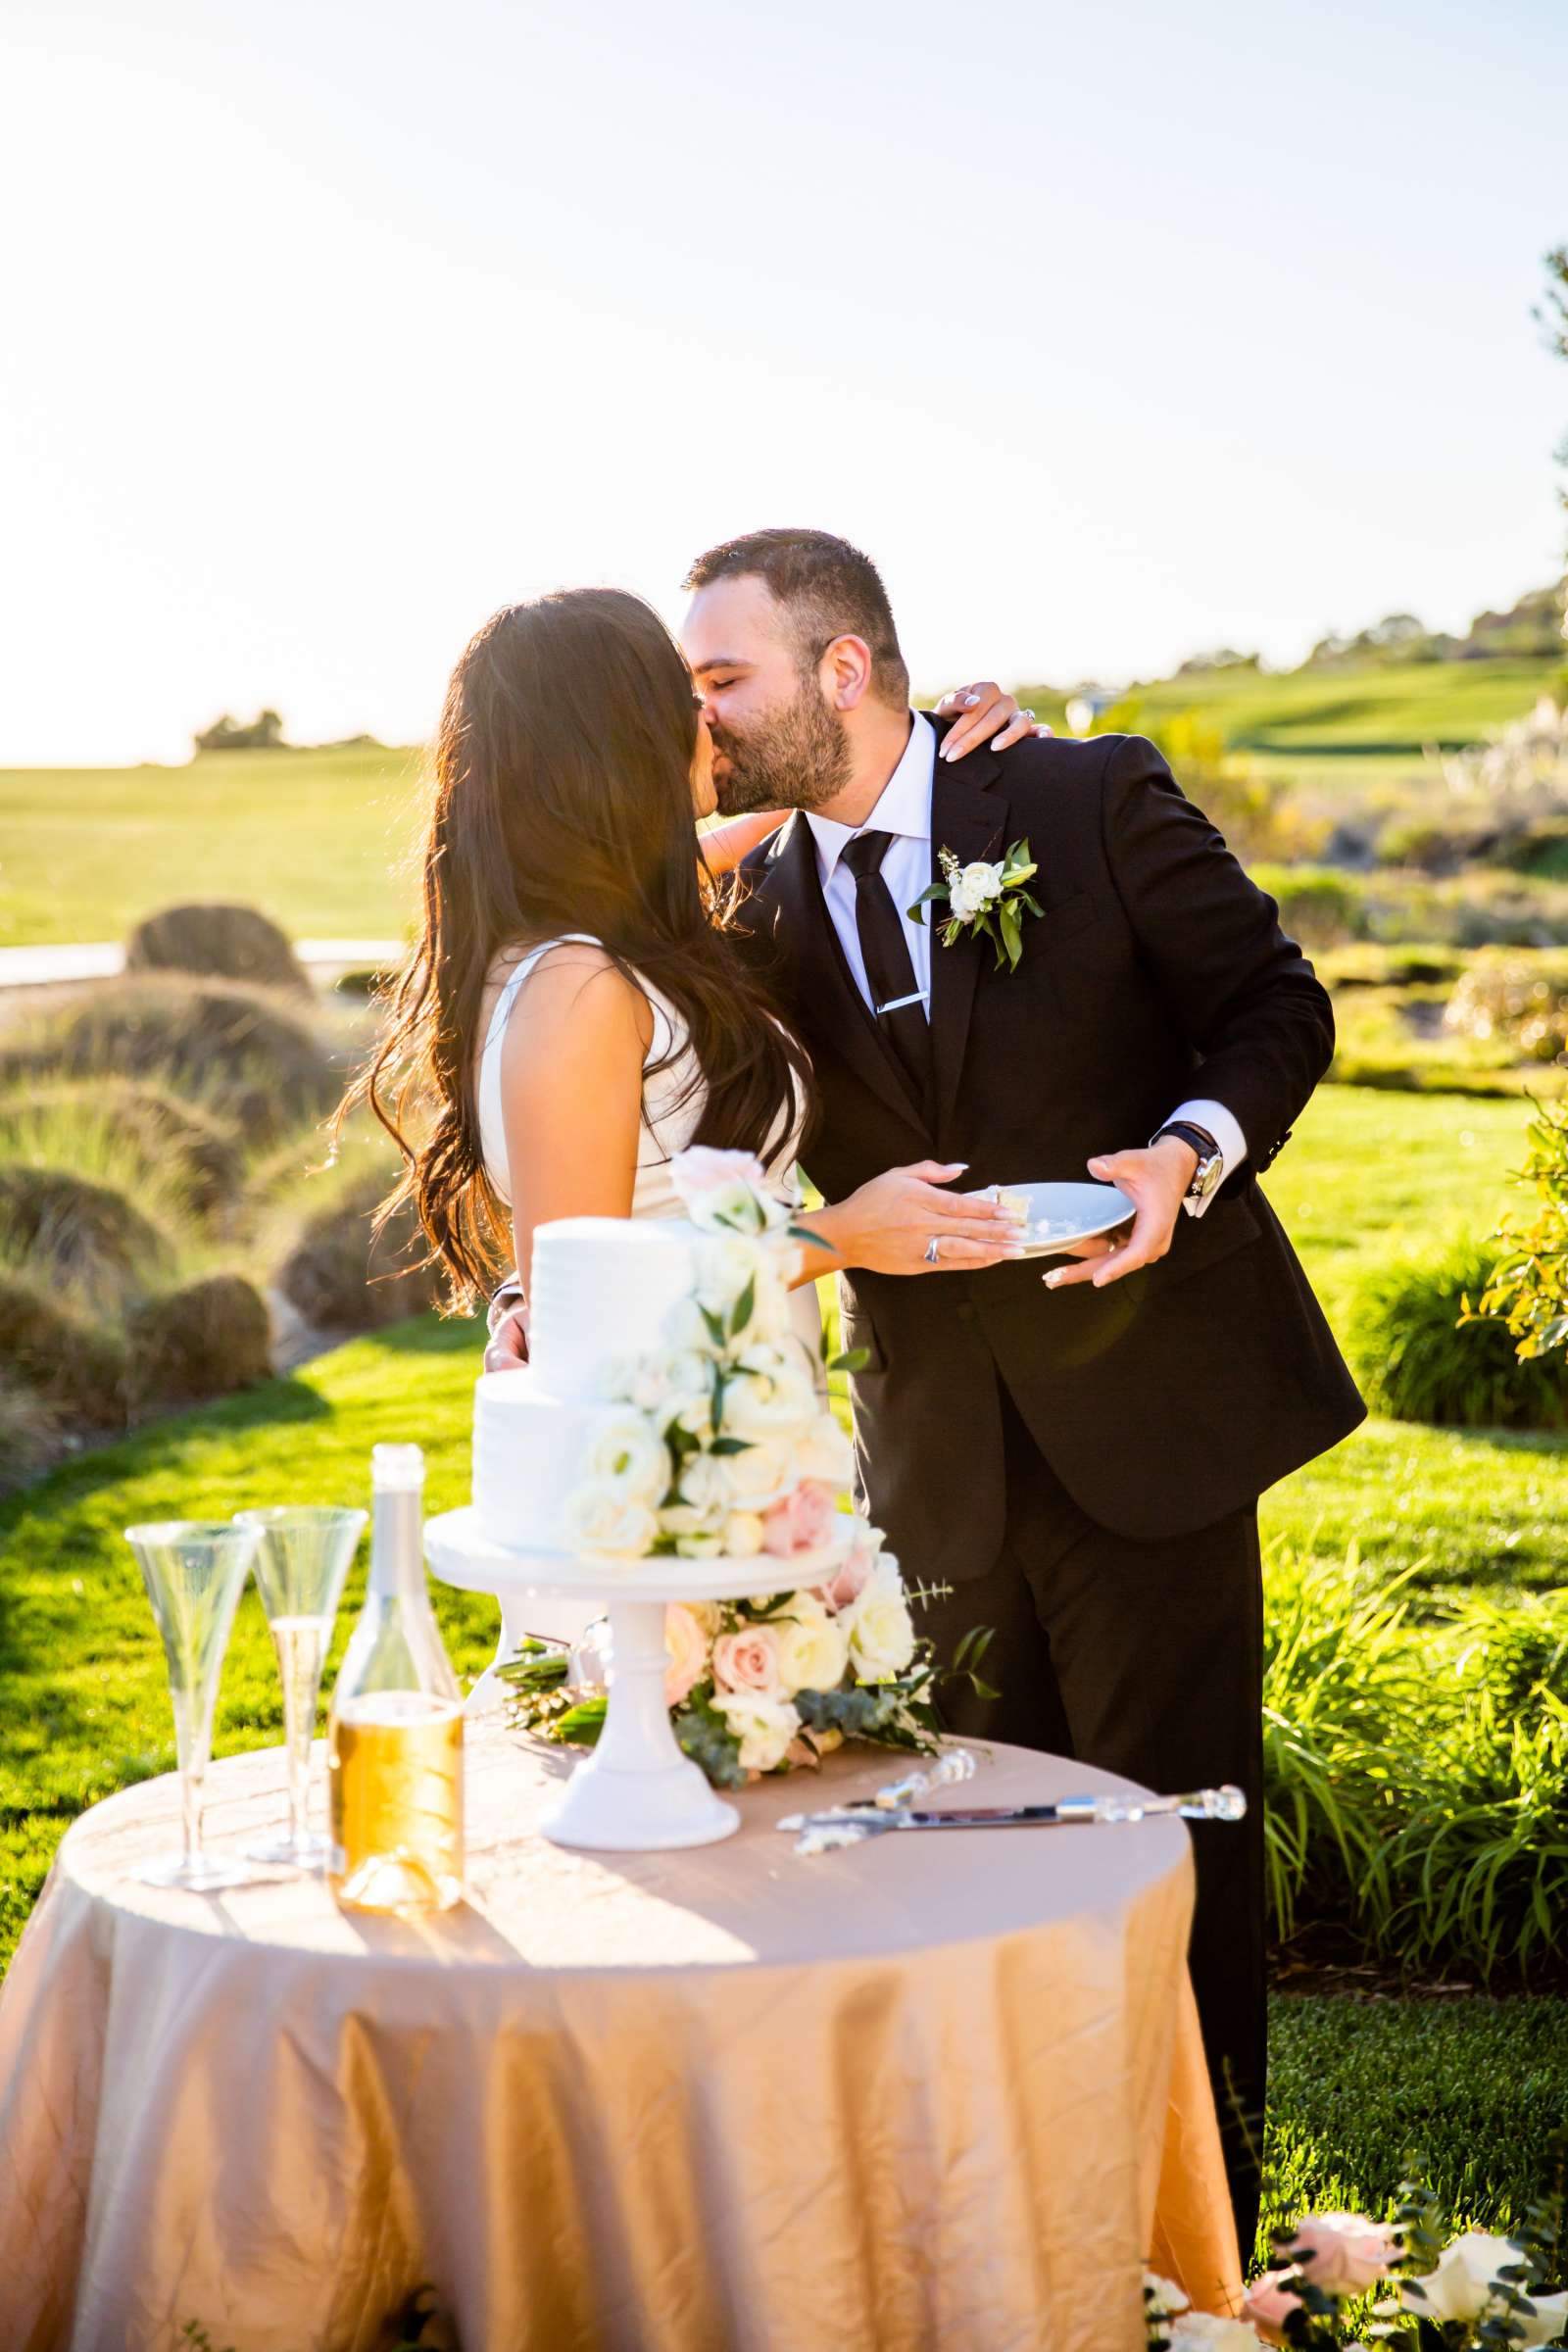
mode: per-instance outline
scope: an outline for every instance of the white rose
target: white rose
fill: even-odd
[[[839,1491],[849,1488],[854,1474],[853,1447],[831,1411],[820,1411],[796,1445],[794,1457],[801,1477],[819,1481]]]
[[[711,1702],[739,1742],[739,1761],[744,1769],[764,1772],[779,1764],[800,1729],[800,1716],[792,1704],[753,1693],[716,1691]]]
[[[798,1485],[801,1474],[794,1446],[788,1438],[763,1438],[748,1442],[743,1451],[726,1457],[735,1508],[763,1513]]]
[[[710,1358],[688,1349],[668,1358],[666,1396],[659,1411],[663,1428],[676,1425],[703,1440],[711,1436],[712,1377]]]
[[[687,1203],[689,1220],[701,1231],[754,1235],[765,1230],[768,1222],[765,1202],[760,1192],[743,1179],[716,1185],[695,1197]]]
[[[698,1306],[726,1320],[745,1290],[759,1282],[760,1255],[756,1243],[737,1235],[717,1235],[701,1240],[695,1252]]]
[[[731,1509],[734,1497],[734,1478],[730,1465],[731,1457],[700,1452],[685,1456],[680,1471],[677,1493],[679,1500],[709,1518],[721,1518]]]
[[[1497,2277],[1501,2270],[1519,2263],[1521,2254],[1504,2236],[1470,2230],[1448,2243],[1433,2272],[1401,2285],[1400,2300],[1405,2310],[1443,2324],[1475,2322],[1504,2315],[1504,2282]],[[1568,2294],[1532,2295],[1527,2298],[1535,2305],[1535,2316],[1511,2315],[1526,2346],[1554,2344],[1568,2323]]]
[[[1202,2348],[1202,2352],[1255,2352],[1263,2340],[1248,2321],[1187,2310],[1171,2321],[1168,2339],[1173,2352],[1179,2347]]]
[[[972,861],[961,869],[958,882],[977,909],[1000,899],[1003,894],[1003,879],[1001,867],[995,863],[984,861]]]
[[[663,1329],[665,1344],[679,1362],[694,1357],[706,1364],[721,1349],[716,1346],[695,1295],[688,1294],[675,1300],[666,1313]]]
[[[949,893],[949,906],[951,914],[961,922],[967,922],[979,913],[984,903],[974,897],[960,876],[951,881]]]
[[[812,1593],[803,1592],[792,1595],[788,1616],[770,1620],[777,1638],[781,1679],[789,1696],[802,1690],[831,1691],[843,1681],[849,1658],[849,1645],[842,1625]]]
[[[589,1446],[585,1466],[590,1478],[618,1488],[627,1498],[655,1504],[662,1499],[670,1483],[671,1464],[667,1449],[645,1421],[628,1416],[604,1431]]]
[[[740,1371],[726,1385],[722,1418],[726,1432],[744,1439],[757,1440],[774,1436],[799,1437],[809,1425],[818,1410],[814,1386],[784,1349],[767,1345],[746,1348],[738,1360]]]
[[[761,1517],[753,1511],[732,1511],[725,1522],[723,1540],[725,1554],[732,1558],[750,1558],[761,1550],[764,1539],[764,1529]]]
[[[601,1479],[589,1481],[572,1494],[565,1506],[568,1541],[579,1556],[592,1559],[616,1560],[646,1556],[659,1533],[659,1518],[648,1503],[629,1495],[621,1485]]]
[[[897,1565],[890,1555],[882,1554],[868,1583],[836,1621],[848,1635],[850,1662],[859,1680],[870,1682],[886,1681],[902,1673],[911,1663],[915,1648],[915,1633]]]

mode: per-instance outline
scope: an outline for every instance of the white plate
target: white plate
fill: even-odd
[[[1025,1257],[1057,1255],[1077,1244],[1112,1230],[1135,1214],[1135,1203],[1115,1186],[1091,1183],[1048,1182],[1002,1185],[1001,1192],[1022,1198],[1029,1204],[1029,1221],[1025,1234]]]

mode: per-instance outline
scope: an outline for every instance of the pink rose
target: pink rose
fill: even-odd
[[[1282,2344],[1286,2342],[1285,2326],[1290,2317],[1302,2309],[1298,2296],[1280,2283],[1295,2275],[1289,2271],[1274,2271],[1263,2274],[1250,2284],[1244,2296],[1243,2315],[1271,2342]]]
[[[835,1613],[847,1607],[858,1597],[874,1572],[877,1553],[863,1539],[858,1540],[831,1580],[816,1589],[825,1606]]]
[[[1384,2278],[1399,2253],[1397,2234],[1390,2225],[1375,2223],[1361,2216],[1342,2211],[1304,2216],[1290,2245],[1280,2250],[1302,2268],[1306,2278],[1328,2294],[1360,2295]]]
[[[709,1670],[709,1648],[707,1637],[699,1620],[687,1604],[675,1603],[666,1605],[664,1624],[665,1646],[667,1659],[664,1690],[665,1705],[672,1708],[682,1703]]]
[[[805,1480],[763,1514],[763,1549],[772,1554],[784,1556],[815,1550],[830,1543],[838,1520],[834,1491],[819,1481]]]
[[[764,1171],[756,1155],[742,1151],[691,1146],[679,1154],[676,1169],[678,1188],[683,1198],[689,1200],[725,1185],[737,1182],[762,1189],[766,1182]]]
[[[718,1639],[713,1645],[712,1663],[715,1682],[721,1690],[780,1700],[784,1694],[776,1637],[769,1626],[747,1626]]]

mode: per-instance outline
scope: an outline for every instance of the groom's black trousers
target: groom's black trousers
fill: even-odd
[[[1001,1694],[987,1703],[965,1686],[948,1685],[943,1711],[953,1731],[1071,1755],[1163,1792],[1235,1782],[1247,1791],[1250,1812],[1242,1825],[1192,1824],[1198,1888],[1190,1964],[1222,2133],[1243,2263],[1250,2262],[1257,2218],[1266,2069],[1261,1707],[1262,1633],[1260,1562],[1255,1507],[1193,1534],[1144,1544],[1117,1537],[1088,1520],[1055,1478],[1004,1392],[1007,1517],[1003,1552],[986,1576],[959,1584],[924,1612],[921,1625],[946,1660],[968,1628],[990,1626],[997,1632],[980,1673]]]

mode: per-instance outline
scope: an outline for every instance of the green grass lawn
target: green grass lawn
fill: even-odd
[[[422,756],[417,750],[354,750],[210,754],[187,766],[86,770],[0,770],[0,945],[120,939],[142,915],[178,898],[211,896],[214,875],[244,878],[238,892],[297,936],[403,936],[416,903],[405,855],[415,835]],[[1527,710],[1558,670],[1551,661],[1500,661],[1262,675],[1242,670],[1160,682],[1137,690],[1145,725],[1195,708],[1213,717],[1235,746],[1256,752],[1263,766],[1303,786],[1396,781],[1417,763],[1424,744],[1471,742]],[[1021,688],[1020,697],[1060,725],[1062,702],[1048,688]]]
[[[329,752],[228,753],[206,756],[185,767],[0,771],[0,945],[121,940],[140,917],[172,902],[213,897],[216,876],[224,877],[220,892],[257,906],[294,936],[403,937],[416,903],[406,857],[416,838],[422,754],[400,750],[355,749]]]

